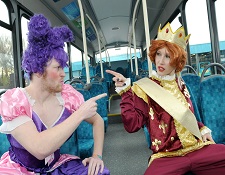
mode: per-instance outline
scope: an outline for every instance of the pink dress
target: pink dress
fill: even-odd
[[[64,154],[60,154],[60,149],[56,150],[53,154],[47,157],[43,160],[39,160],[31,154],[19,143],[13,138],[10,132],[17,127],[31,120],[35,123],[38,131],[41,132],[47,129],[45,125],[38,116],[32,109],[34,102],[26,93],[25,89],[21,88],[15,88],[7,91],[2,97],[0,103],[0,112],[2,119],[3,123],[0,127],[0,132],[7,134],[7,137],[10,143],[9,151],[3,154],[0,160],[0,174],[9,175],[31,175],[35,174],[46,175],[48,174],[55,175],[65,174],[70,175],[76,175],[87,174],[88,170],[88,166],[84,167],[80,158],[74,155]],[[60,123],[70,116],[72,112],[78,109],[80,105],[84,102],[83,96],[70,85],[64,84],[62,92],[56,95],[60,105],[64,106],[61,114],[55,122],[52,127]],[[109,174],[109,170],[105,168],[103,174]]]

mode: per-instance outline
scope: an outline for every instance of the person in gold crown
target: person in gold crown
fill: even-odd
[[[151,146],[150,148],[153,152],[149,160],[149,165],[144,175],[181,175],[188,172],[192,172],[197,175],[225,174],[225,145],[215,143],[211,135],[211,130],[202,123],[197,121],[194,115],[194,111],[188,90],[185,84],[181,78],[180,73],[186,63],[186,59],[187,55],[185,51],[190,35],[185,36],[185,32],[183,27],[178,29],[174,34],[168,22],[161,30],[159,26],[157,39],[151,41],[151,45],[149,49],[149,56],[151,60],[156,66],[156,71],[150,72],[150,78],[143,78],[135,82],[131,85],[130,79],[118,73],[111,70],[105,70],[114,76],[112,81],[115,81],[116,90],[121,96],[121,114],[125,129],[129,132],[136,132],[145,125],[147,127],[151,140]]]

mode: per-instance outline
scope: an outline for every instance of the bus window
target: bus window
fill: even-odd
[[[205,67],[209,64],[211,63],[209,62],[200,62],[199,65],[199,75],[200,77]],[[211,75],[211,68],[210,68],[208,69],[207,69],[204,75],[204,76],[208,76]]]
[[[225,1],[223,0],[219,0],[215,1],[216,14],[218,30],[218,34],[220,47],[220,56],[221,60],[220,60],[223,65],[225,64],[225,36],[224,29],[225,31],[224,21],[224,17],[225,13],[224,9]]]
[[[12,32],[6,28],[1,25],[0,28],[0,49],[1,47],[0,56],[0,93],[2,89],[3,90],[8,89],[15,87],[15,77],[14,70],[13,51],[12,36]],[[1,1],[0,3],[1,9],[1,14],[0,21],[4,23],[8,23],[4,26],[8,26],[9,22],[8,10],[5,4]]]

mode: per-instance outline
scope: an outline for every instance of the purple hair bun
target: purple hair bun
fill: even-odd
[[[46,19],[44,15],[40,14],[35,14],[30,20],[30,21],[28,25],[28,44],[27,48],[23,54],[22,67],[25,72],[25,77],[30,78],[31,74],[34,73],[38,73],[43,74],[48,61],[52,59],[52,58],[56,59],[63,68],[67,66],[68,56],[63,47],[65,42],[70,42],[74,40],[73,34],[71,30],[66,26],[65,25],[60,27],[51,27],[50,22]]]

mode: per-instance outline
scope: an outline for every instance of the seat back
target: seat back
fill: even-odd
[[[83,159],[87,157],[88,157],[92,156],[93,152],[94,145],[93,130],[93,126],[85,121],[82,121],[78,127],[77,129],[77,133],[78,139],[79,149],[80,157]]]
[[[6,152],[9,150],[10,144],[7,138],[7,135],[2,133],[0,133],[0,157]],[[3,89],[0,93],[0,96],[6,92],[6,88],[4,91]],[[0,120],[0,125],[2,125],[2,119],[1,119]],[[1,117],[0,115],[0,119]]]
[[[105,133],[107,131],[108,123],[108,106],[107,102],[108,98],[106,97],[104,97],[96,101],[98,105],[97,111],[99,115],[103,118],[104,122]],[[104,90],[103,85],[100,83],[91,83],[91,85],[90,92],[92,97],[96,96],[100,94],[105,93]]]
[[[7,138],[7,135],[2,133],[0,133],[0,157],[6,152],[9,150],[10,144]],[[0,120],[0,126],[2,124],[2,120]]]
[[[224,108],[225,100],[225,76],[223,75],[211,75],[211,76],[204,79],[203,80],[200,85],[200,89],[201,111],[202,117],[204,124],[212,130],[212,135],[216,143],[225,143],[225,139],[224,135],[225,131],[225,112]]]
[[[192,92],[192,96],[196,102],[196,104],[198,108],[199,112],[200,110],[200,106],[201,108],[200,101],[200,95],[199,97],[200,91],[200,77],[198,75],[190,73],[188,73],[183,75],[182,74],[182,79],[183,79],[185,83]]]
[[[62,145],[60,149],[60,153],[65,154],[69,154],[73,155],[80,156],[79,146],[78,144],[77,131],[75,130],[71,137]]]
[[[202,122],[203,122],[202,119],[201,115],[200,114],[200,110],[199,112],[200,109],[200,105],[201,107],[200,102],[200,96],[201,95],[197,94],[199,97],[198,96],[199,100],[199,103],[196,102],[196,98],[193,93],[191,88],[187,85],[186,86],[188,90],[190,95],[190,99],[191,99],[194,110],[195,118],[196,116],[197,121]],[[200,90],[199,91],[200,93]]]

